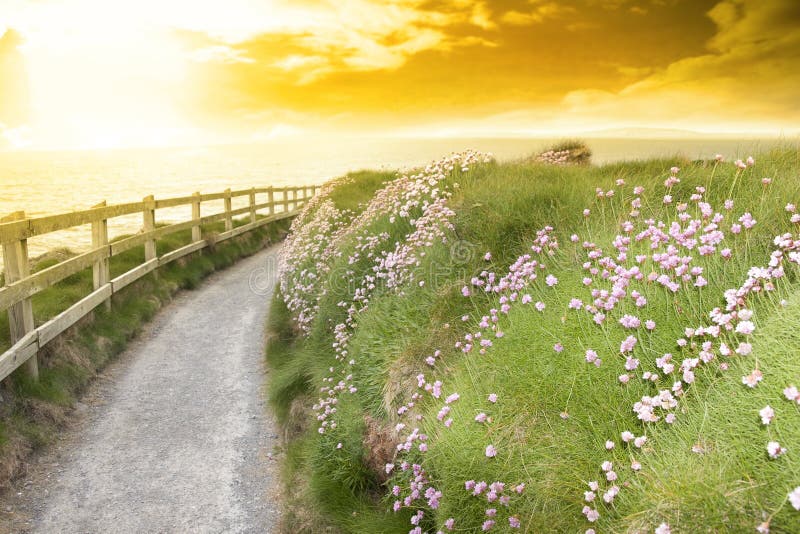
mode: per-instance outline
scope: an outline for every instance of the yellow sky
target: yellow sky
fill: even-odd
[[[622,127],[674,128],[708,132],[738,132],[795,135],[800,129],[800,4],[797,0],[483,0],[224,0],[0,0],[0,148],[75,148],[240,142],[303,134],[458,135],[552,135]]]

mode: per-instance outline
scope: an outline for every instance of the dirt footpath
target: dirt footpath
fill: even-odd
[[[278,518],[278,474],[272,448],[278,445],[275,428],[265,409],[264,326],[275,275],[277,247],[248,258],[206,280],[199,289],[182,293],[153,320],[119,360],[93,386],[80,406],[80,420],[59,443],[34,461],[29,478],[19,482],[0,512],[0,531],[48,533],[138,533],[269,532]]]

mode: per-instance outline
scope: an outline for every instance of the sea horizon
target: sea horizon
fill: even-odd
[[[564,137],[507,137],[345,138],[336,142],[310,142],[304,138],[291,137],[256,143],[176,147],[87,150],[14,151],[0,152],[0,217],[22,209],[29,218],[90,208],[102,201],[112,204],[138,201],[151,194],[158,198],[182,196],[196,192],[209,193],[254,187],[319,184],[347,173],[365,169],[409,171],[449,153],[471,149],[492,153],[501,161],[516,160],[536,154]],[[688,138],[581,137],[593,151],[592,163],[597,165],[658,157],[681,157],[689,159],[709,159],[720,153],[727,159],[743,158],[780,146],[799,146],[800,138],[779,137],[719,138],[701,136]],[[91,244],[88,228],[79,227],[30,240],[31,256],[39,256],[58,246],[84,251]],[[141,226],[140,217],[130,216],[112,220],[110,237],[137,232]],[[170,222],[186,218],[181,208],[159,211],[160,222]],[[210,214],[223,208],[210,205]]]

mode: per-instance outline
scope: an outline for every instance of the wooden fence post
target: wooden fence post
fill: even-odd
[[[5,274],[5,284],[9,285],[14,282],[30,275],[27,239],[22,239],[15,242],[2,244]],[[10,307],[8,313],[11,341],[13,345],[34,329],[34,321],[31,298],[27,298]],[[24,364],[25,371],[35,380],[39,378],[37,354],[33,354]],[[25,219],[25,211],[18,211],[0,220],[0,222],[11,222]]]
[[[283,212],[285,213],[289,211],[289,188],[287,187],[283,189]]]
[[[93,285],[95,291],[110,281],[110,267],[109,258],[105,257],[95,262],[93,266]],[[94,250],[108,245],[108,221],[106,219],[91,222],[92,236],[92,246]],[[111,300],[107,299],[104,303],[107,310],[111,310]],[[106,201],[103,201],[92,208],[97,208],[106,207]]]
[[[231,191],[229,187],[224,193],[225,194],[224,199],[225,221],[225,230],[228,231],[232,230],[233,226],[232,216],[231,214],[232,208]]]
[[[298,187],[294,187],[293,189],[292,187],[292,206],[291,210],[294,211],[297,209]]]
[[[201,215],[200,206],[201,208],[200,192],[196,192],[191,196],[195,197],[192,203],[192,220],[196,223],[192,227],[192,242],[196,242],[200,241],[202,237],[201,234],[200,219]]]
[[[274,215],[275,211],[275,207],[274,188],[273,186],[269,186],[268,189],[268,201],[269,205],[268,210],[268,215]]]
[[[256,197],[255,188],[251,188],[249,195],[250,217],[250,222],[255,224],[256,220],[256,216],[257,216],[255,207],[256,203]]]
[[[144,232],[151,232],[155,230],[155,200],[153,195],[148,195],[143,200],[144,205],[143,214],[143,228]],[[149,261],[157,258],[156,242],[154,238],[148,238],[145,242],[144,246],[145,250],[145,261]]]

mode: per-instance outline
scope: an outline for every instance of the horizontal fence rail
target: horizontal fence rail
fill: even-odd
[[[209,241],[203,238],[201,226],[223,220],[225,231],[213,237],[213,242],[223,241],[276,221],[294,216],[305,203],[316,194],[318,186],[257,188],[209,194],[195,193],[189,196],[156,200],[153,196],[144,197],[143,202],[109,205],[104,202],[87,210],[27,219],[22,211],[0,218],[0,239],[4,264],[4,287],[0,288],[0,312],[7,310],[12,347],[0,355],[0,382],[19,367],[38,380],[38,351],[101,304],[110,307],[112,295],[133,282],[164,265],[209,246]],[[92,248],[31,275],[27,239],[34,237],[87,224],[91,225]],[[35,325],[31,297],[74,274],[91,267],[93,274],[93,291],[61,313],[40,325]],[[109,242],[107,220],[138,213],[142,215],[142,229],[139,233]],[[109,259],[142,244],[144,248],[144,262],[128,271],[111,279]],[[157,256],[156,240],[173,233],[191,229],[191,244]],[[156,210],[191,205],[191,220],[156,227]],[[202,203],[223,200],[224,211],[202,217]],[[233,198],[248,197],[248,206],[232,209]],[[236,215],[246,215],[248,222],[235,228],[233,221]],[[259,194],[267,201],[257,203]]]

